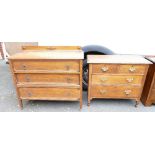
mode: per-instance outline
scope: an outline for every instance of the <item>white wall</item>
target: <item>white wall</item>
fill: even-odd
[[[5,36],[3,39],[6,38],[6,33],[9,35],[10,39],[4,41],[39,41],[40,45],[80,45],[82,46],[92,44],[102,45],[109,48],[117,53],[126,54],[155,54],[155,7],[154,0],[50,0],[38,1],[36,6],[36,2],[28,0],[24,2],[18,1],[18,6],[14,5],[14,2],[9,2],[9,6],[7,0],[5,1],[8,10],[2,10],[5,11],[5,25],[0,25],[3,26],[3,30],[1,34]],[[13,20],[10,16],[14,16]]]

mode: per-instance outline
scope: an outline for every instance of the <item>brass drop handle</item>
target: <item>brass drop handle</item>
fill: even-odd
[[[100,80],[103,82],[107,81],[107,77],[106,79],[105,77]]]
[[[100,69],[104,72],[108,71],[110,69],[107,67],[103,67]]]
[[[126,95],[130,95],[132,91],[130,90],[126,90],[124,91]]]
[[[127,78],[126,80],[130,83],[135,79],[132,78]]]
[[[136,70],[136,68],[134,67],[130,67],[129,70],[131,72],[135,72]]]
[[[108,91],[104,90],[100,90],[101,95],[102,94],[104,94]]]

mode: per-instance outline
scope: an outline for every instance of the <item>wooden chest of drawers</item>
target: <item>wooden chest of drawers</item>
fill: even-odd
[[[42,50],[36,51],[30,50],[32,51],[25,51],[13,55],[9,58],[11,70],[13,75],[14,82],[15,84],[19,102],[19,107],[22,108],[23,106],[22,101],[23,99],[32,100],[55,100],[80,101],[80,108],[82,108],[82,69],[83,65],[82,65],[84,54],[82,50],[52,50],[44,51]]]
[[[144,83],[150,62],[142,57],[141,56],[123,55],[88,55],[89,71],[89,76],[88,97],[88,105],[90,105],[90,101],[94,98],[107,98],[128,99],[134,99],[138,102],[136,102],[136,107],[138,103],[139,103]]]
[[[155,57],[145,57],[153,63],[154,64],[150,65],[147,76],[143,91],[142,95],[141,100],[144,104],[146,106],[151,106],[154,102],[155,104]]]

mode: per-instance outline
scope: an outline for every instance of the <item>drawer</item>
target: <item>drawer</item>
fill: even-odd
[[[154,100],[155,102],[155,89],[152,89],[150,96],[150,100]]]
[[[141,85],[143,77],[144,76],[138,76],[134,75],[132,76],[126,75],[120,76],[122,75],[115,75],[117,76],[113,75],[109,76],[111,75],[105,75],[99,74],[101,75],[92,75],[92,84],[97,85],[107,84],[111,85],[116,84],[132,84]]]
[[[120,65],[119,73],[123,73],[136,74],[145,74],[146,69],[146,65]]]
[[[63,88],[19,88],[20,98],[23,99],[32,99],[49,100],[47,99],[52,100],[79,100],[80,96],[80,89]]]
[[[43,61],[35,60],[37,61],[31,60],[33,61],[29,60],[25,60],[21,61],[21,60],[19,61],[17,60],[13,62],[14,70],[17,71],[45,71],[62,72],[79,72],[80,68],[79,61],[77,60],[55,60],[49,61],[41,60]]]
[[[117,65],[103,64],[92,64],[92,73],[118,73],[119,66]]]
[[[146,69],[146,65],[125,65],[109,64],[93,64],[92,67],[92,73],[103,73],[103,74],[108,73],[117,74],[115,73],[124,74],[144,74]]]
[[[74,84],[78,85],[80,84],[79,79],[79,75],[75,74],[70,75],[69,73],[69,75],[65,74],[41,74],[33,73],[35,74],[31,73],[33,74],[16,74],[16,76],[18,83],[55,83],[70,84]]]
[[[125,98],[123,99],[128,98],[135,98],[139,97],[141,92],[141,88],[139,87],[123,86],[119,87],[121,86],[92,86],[91,91],[91,96],[94,98]]]

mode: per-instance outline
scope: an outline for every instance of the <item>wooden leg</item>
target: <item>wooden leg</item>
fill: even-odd
[[[143,104],[146,106],[151,106],[152,104],[152,102],[148,100]]]
[[[82,100],[81,98],[80,103],[80,110],[82,110],[82,104],[83,106]]]
[[[87,106],[90,106],[90,99],[88,97],[88,102]]]
[[[140,100],[136,100],[135,108],[136,106],[137,108],[140,102]]]
[[[21,99],[17,99],[19,100],[19,104],[18,105],[21,110],[23,109],[23,104]]]

